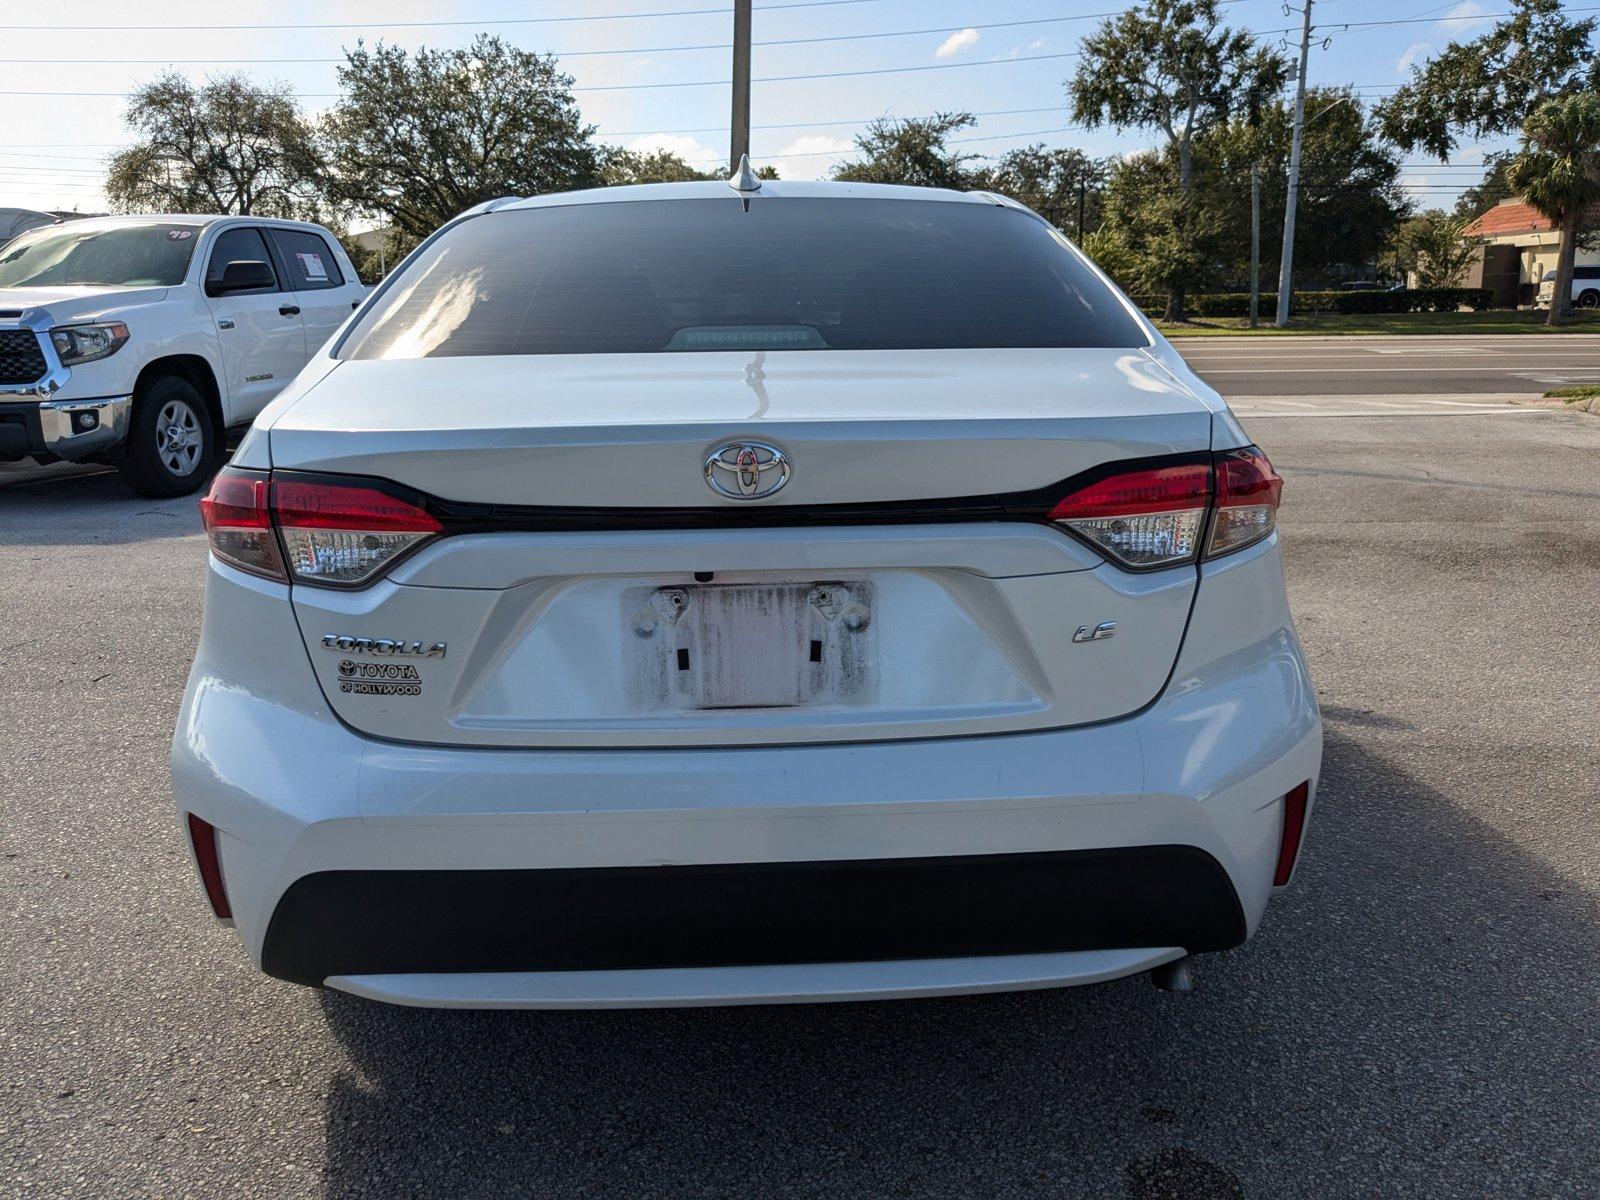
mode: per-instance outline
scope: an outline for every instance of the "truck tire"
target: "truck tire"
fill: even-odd
[[[1600,306],[1600,290],[1586,289],[1579,296],[1577,302],[1578,307],[1589,308]]]
[[[118,467],[129,487],[143,496],[163,498],[192,494],[207,480],[217,462],[218,440],[204,400],[191,384],[178,376],[158,376],[135,394],[124,456]]]

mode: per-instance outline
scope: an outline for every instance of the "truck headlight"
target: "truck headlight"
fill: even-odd
[[[106,323],[68,326],[51,329],[50,336],[62,365],[69,366],[101,359],[112,355],[128,341],[129,333],[127,326],[119,321]]]

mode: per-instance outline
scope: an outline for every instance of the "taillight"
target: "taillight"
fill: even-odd
[[[439,521],[395,487],[346,478],[278,475],[229,467],[218,473],[200,507],[212,552],[224,563],[267,578],[333,586],[354,586],[366,582],[443,529]]]
[[[420,505],[392,491],[366,482],[277,475],[272,480],[270,501],[273,518],[281,534],[291,576],[297,581],[336,586],[361,585],[442,530],[442,524]]]
[[[1127,567],[1148,568],[1194,561],[1211,494],[1211,465],[1203,461],[1178,465],[1133,469],[1100,479],[1060,500],[1049,513],[1049,519],[1064,525]]]
[[[1260,450],[1253,446],[1216,455],[1216,509],[1206,549],[1206,557],[1211,558],[1241,549],[1263,539],[1273,532],[1283,481]]]
[[[216,475],[205,498],[200,503],[201,515],[211,549],[218,559],[247,572],[282,581],[287,578],[276,538],[272,529],[268,506],[269,478],[267,473],[228,468]]]
[[[1260,449],[1252,447],[1214,454],[1212,460],[1161,466],[1134,466],[1096,480],[1059,500],[1047,517],[1071,530],[1123,566],[1134,569],[1158,568],[1222,556],[1255,544],[1273,532],[1283,482]],[[1204,534],[1210,512],[1209,534]]]

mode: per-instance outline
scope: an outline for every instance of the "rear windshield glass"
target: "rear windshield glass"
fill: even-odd
[[[363,358],[693,351],[1145,346],[1149,339],[1115,296],[1048,226],[1027,214],[987,204],[912,200],[756,198],[748,206],[733,194],[713,199],[616,202],[504,211],[470,219],[446,232],[413,261],[351,330],[340,357]]]
[[[70,223],[31,231],[0,247],[0,288],[78,285],[117,286],[175,286],[183,281],[200,229],[192,225],[167,224],[92,226]]]

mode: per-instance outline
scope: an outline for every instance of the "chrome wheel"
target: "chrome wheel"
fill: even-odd
[[[157,455],[163,464],[174,476],[183,477],[191,474],[200,466],[204,449],[204,435],[197,414],[187,402],[174,399],[165,403],[158,413],[155,429]]]

